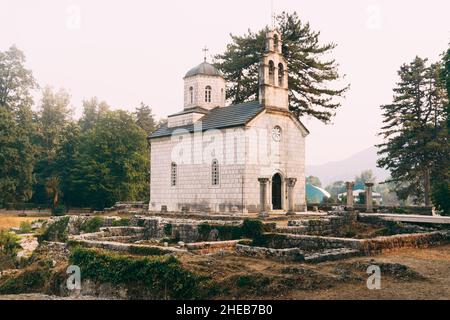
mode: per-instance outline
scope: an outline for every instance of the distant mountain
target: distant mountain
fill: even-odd
[[[376,162],[378,158],[376,147],[370,147],[370,148],[355,154],[348,158],[343,160],[330,162],[322,165],[312,166],[306,166],[306,176],[316,176],[321,180],[323,188],[324,187],[335,181],[341,180],[346,181],[352,181],[356,175],[358,175],[365,170],[372,170],[378,182],[384,181],[389,176],[389,172],[376,166]]]

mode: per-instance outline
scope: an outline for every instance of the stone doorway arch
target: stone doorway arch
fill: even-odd
[[[283,179],[280,173],[275,173],[273,177],[272,178],[272,209],[275,210],[281,210],[283,209],[282,196]]]

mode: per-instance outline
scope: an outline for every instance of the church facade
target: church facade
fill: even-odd
[[[149,210],[156,212],[199,212],[246,213],[266,213],[271,212],[292,214],[306,211],[305,186],[305,139],[309,132],[301,122],[289,112],[288,91],[288,65],[281,53],[281,35],[277,29],[267,32],[265,51],[260,61],[259,74],[259,100],[227,106],[225,97],[226,83],[221,73],[206,61],[189,71],[184,78],[184,109],[180,112],[169,116],[167,123],[149,136],[151,151],[151,177]]]

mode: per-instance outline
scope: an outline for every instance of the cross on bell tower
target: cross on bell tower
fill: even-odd
[[[204,53],[204,59],[205,63],[207,59],[207,53],[209,50],[206,45],[202,50]]]

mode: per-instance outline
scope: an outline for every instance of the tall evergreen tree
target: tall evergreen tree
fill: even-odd
[[[25,56],[20,50],[13,46],[8,50],[4,52],[0,52],[0,205],[7,203],[15,203],[29,200],[32,194],[32,189],[33,177],[32,173],[34,162],[34,150],[32,142],[32,138],[34,135],[34,126],[32,120],[33,114],[31,108],[33,102],[31,93],[33,89],[37,88],[37,84],[30,70],[26,69],[25,64]]]
[[[289,94],[290,110],[298,117],[310,115],[326,123],[330,122],[336,111],[341,105],[338,99],[344,96],[349,87],[335,88],[334,82],[341,79],[338,70],[338,65],[334,59],[324,60],[323,56],[331,53],[337,45],[333,43],[321,44],[319,40],[320,33],[313,31],[308,23],[303,23],[295,12],[291,14],[284,12],[276,18],[278,28],[282,34],[283,44],[282,52],[288,63],[289,83]],[[222,71],[229,85],[227,92],[227,97],[233,104],[258,98],[258,68],[260,59],[264,49],[265,35],[267,28],[256,33],[250,31],[244,36],[231,35],[232,43],[228,44],[225,52],[216,56],[216,67]]]
[[[154,117],[153,111],[152,110],[149,106],[144,104],[145,103],[141,103],[140,107],[137,107],[135,113],[134,113],[136,120],[136,124],[148,134],[152,133],[157,127],[157,123]]]
[[[426,205],[430,205],[430,192],[431,180],[441,174],[442,157],[445,156],[445,151],[442,147],[445,142],[441,139],[443,134],[442,125],[444,121],[444,110],[447,103],[443,86],[439,78],[438,67],[434,64],[427,66],[427,60],[416,57],[412,63],[402,65],[398,73],[400,80],[394,90],[394,98],[391,104],[381,106],[383,113],[383,125],[380,135],[384,138],[385,142],[379,145],[379,155],[383,155],[378,161],[379,166],[390,170],[393,181],[396,185],[396,190],[400,200],[404,200],[411,196],[418,202],[423,201]]]

